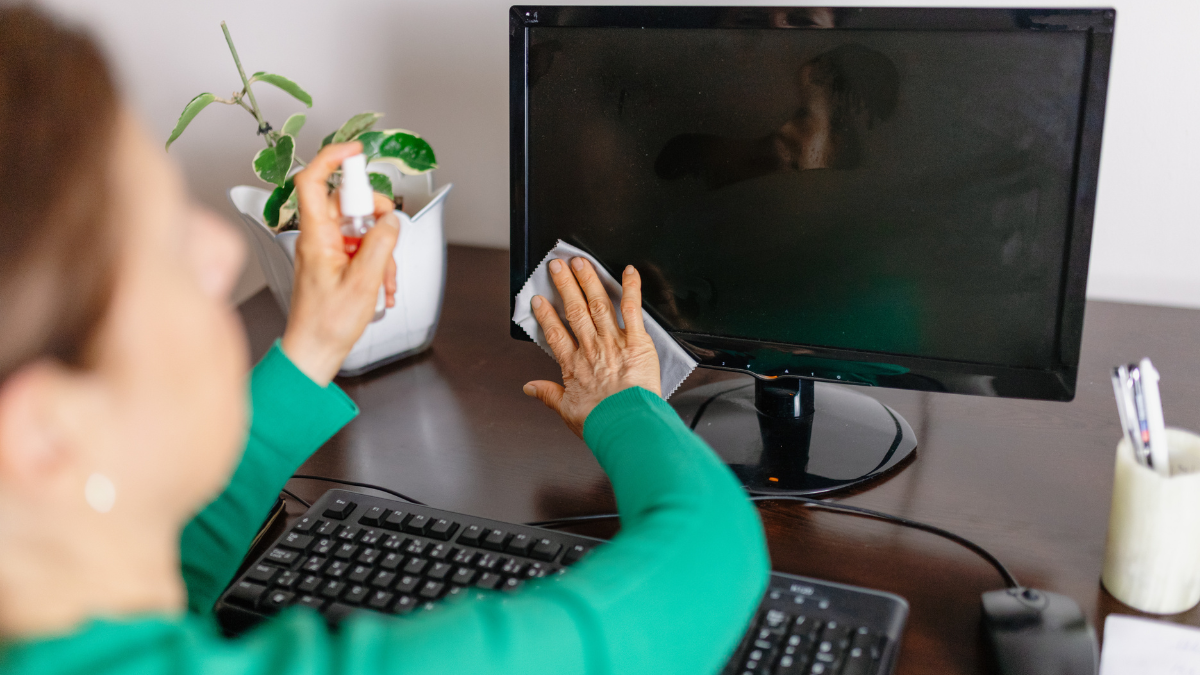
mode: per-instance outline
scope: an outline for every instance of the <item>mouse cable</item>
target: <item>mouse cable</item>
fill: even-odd
[[[291,491],[286,488],[281,488],[281,492],[289,497],[294,500],[298,502],[307,508],[311,507],[311,503],[308,502]]]
[[[302,474],[294,474],[290,479],[300,479],[322,481],[343,485],[352,486],[374,490],[387,493],[410,503],[418,505],[426,506],[426,504],[394,490],[376,485],[347,480],[314,475]]]
[[[774,495],[756,494],[749,497],[753,502],[780,501],[796,501],[811,507],[824,509],[835,512],[872,518],[923,531],[942,537],[960,545],[977,554],[990,564],[1002,577],[1009,588],[1021,587],[1015,577],[1000,560],[981,546],[957,534],[935,526],[906,518],[870,509],[818,499],[793,495]],[[525,523],[528,526],[551,528],[584,522],[618,518],[618,514],[608,513],[569,517]]]

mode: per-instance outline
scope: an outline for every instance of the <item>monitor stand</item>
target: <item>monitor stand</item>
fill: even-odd
[[[889,471],[916,449],[917,442],[911,427],[901,415],[875,399],[858,392],[849,386],[796,378],[756,379],[751,382],[742,380],[713,383],[676,395],[671,402],[684,421],[712,446],[751,492],[815,494],[834,491],[867,482]]]

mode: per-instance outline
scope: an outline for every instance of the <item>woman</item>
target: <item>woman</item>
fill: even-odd
[[[225,302],[242,258],[237,236],[216,217],[189,205],[177,171],[118,101],[92,42],[28,9],[0,8],[0,490],[0,673],[370,673],[393,672],[550,673],[701,673],[718,671],[742,633],[765,585],[766,559],[760,523],[732,476],[659,397],[657,356],[640,323],[639,277],[632,267],[624,273],[623,331],[592,269],[582,261],[554,264],[554,279],[566,302],[573,338],[544,299],[534,299],[535,311],[563,368],[564,384],[539,381],[524,385],[584,438],[613,480],[624,531],[563,576],[532,583],[518,593],[462,600],[403,618],[365,612],[353,615],[332,633],[314,611],[294,607],[238,639],[221,638],[211,616],[212,603],[233,574],[279,490],[297,467],[358,410],[330,379],[372,316],[375,290],[386,279],[399,224],[381,198],[377,225],[352,261],[344,255],[326,180],[343,158],[361,151],[357,143],[327,146],[296,179],[301,225],[292,311],[284,337],[250,373],[250,410],[245,401],[245,347],[234,312]]]

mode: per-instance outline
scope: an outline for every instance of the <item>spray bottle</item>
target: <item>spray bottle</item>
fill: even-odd
[[[352,259],[359,250],[364,235],[375,225],[374,210],[374,195],[367,175],[365,155],[360,153],[347,158],[342,163],[340,191],[340,207],[342,216],[340,227],[346,252]],[[385,288],[380,286],[372,322],[382,319],[386,310],[386,295]]]

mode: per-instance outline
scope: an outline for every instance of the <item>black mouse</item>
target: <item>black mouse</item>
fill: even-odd
[[[982,595],[983,625],[994,653],[999,672],[1003,675],[1095,675],[1098,670],[1098,651],[1095,631],[1087,622],[1078,605],[1070,598],[1060,594],[1020,587],[987,592]]]

